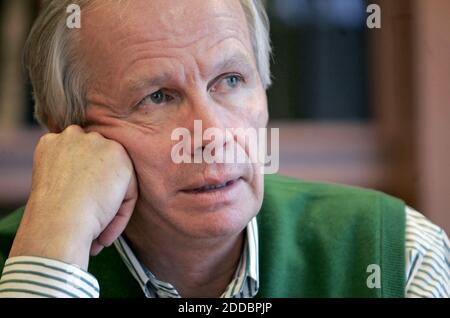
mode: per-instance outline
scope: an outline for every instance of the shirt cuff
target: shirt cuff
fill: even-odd
[[[99,298],[99,286],[95,277],[75,265],[71,265],[60,261],[40,257],[30,256],[11,257],[6,261],[0,281],[0,297],[5,298],[29,298],[33,297],[54,298]]]

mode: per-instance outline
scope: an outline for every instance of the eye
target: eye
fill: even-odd
[[[233,88],[237,87],[240,82],[240,78],[238,77],[239,76],[233,75],[225,78],[226,81],[228,86],[232,88]]]
[[[243,79],[240,75],[234,74],[232,74],[221,78],[211,87],[210,91],[213,92],[224,93],[237,88],[241,84],[245,81]]]
[[[173,98],[172,96],[168,95],[162,89],[148,95],[141,100],[138,105],[139,106],[148,105],[152,105],[152,104],[156,105],[160,105],[168,102],[174,99]]]

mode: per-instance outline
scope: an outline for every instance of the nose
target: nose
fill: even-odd
[[[214,149],[211,155],[215,155],[215,151],[223,151],[227,144],[230,137],[226,134],[227,122],[227,111],[220,105],[219,105],[206,94],[192,99],[190,107],[191,112],[188,126],[192,136],[192,155],[198,154],[199,152],[203,153],[207,145],[211,145]]]

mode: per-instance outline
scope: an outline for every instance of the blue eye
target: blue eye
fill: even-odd
[[[156,104],[162,104],[160,103],[164,102],[164,93],[160,90],[154,93],[149,96],[152,102]]]
[[[221,78],[211,87],[210,91],[216,93],[226,93],[235,89],[239,87],[244,81],[244,79],[239,75],[233,74]]]
[[[237,75],[231,75],[233,76],[228,76],[226,79],[228,86],[231,86],[229,87],[233,88],[237,87],[241,80]]]
[[[159,90],[147,96],[139,102],[139,105],[144,105],[153,104],[158,105],[171,101],[173,98],[165,93],[163,90]]]

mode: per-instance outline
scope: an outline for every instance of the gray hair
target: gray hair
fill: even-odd
[[[71,4],[76,4],[85,9],[93,0],[45,0],[41,11],[32,28],[26,43],[24,53],[24,63],[29,73],[34,90],[35,112],[35,117],[41,125],[48,126],[49,118],[52,118],[55,124],[62,129],[72,124],[85,125],[86,94],[87,90],[82,64],[77,53],[73,48],[78,40],[77,32],[67,32],[66,21],[66,8]],[[266,90],[271,84],[270,62],[271,52],[269,29],[269,20],[263,4],[261,0],[240,0],[248,25],[252,46],[254,52],[261,81]]]

